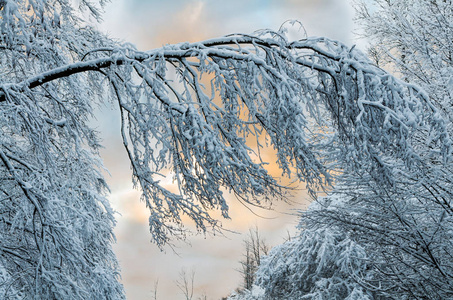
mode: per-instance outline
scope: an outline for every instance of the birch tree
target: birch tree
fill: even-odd
[[[303,182],[314,197],[319,190],[328,189],[334,181],[334,175],[345,170],[376,174],[376,184],[392,185],[398,172],[417,174],[426,170],[419,145],[425,143],[439,168],[450,162],[451,144],[444,120],[427,93],[414,85],[395,78],[376,66],[362,52],[326,38],[310,37],[297,41],[289,41],[283,31],[262,30],[251,34],[236,34],[195,43],[181,43],[147,51],[139,51],[130,45],[113,42],[89,25],[93,20],[100,20],[103,2],[77,1],[77,5],[65,0],[1,0],[0,5],[0,181],[0,257],[2,298],[71,299],[124,299],[116,258],[111,249],[114,221],[113,212],[106,198],[108,188],[102,175],[98,133],[88,125],[94,106],[108,101],[121,112],[121,136],[133,170],[133,181],[150,213],[149,222],[152,238],[159,247],[165,246],[173,238],[184,238],[187,232],[181,217],[186,215],[200,232],[222,230],[219,221],[211,216],[212,211],[219,210],[224,218],[228,218],[228,204],[223,195],[229,191],[245,203],[264,205],[272,200],[284,197],[286,189],[267,172],[260,152],[267,143],[277,150],[277,162],[283,174],[293,176]],[[169,190],[160,183],[165,176],[172,176],[176,189]]]

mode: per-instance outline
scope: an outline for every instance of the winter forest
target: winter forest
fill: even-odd
[[[278,202],[289,202],[296,191],[303,190],[311,202],[307,209],[297,208],[297,233],[285,242],[270,249],[263,245],[257,232],[250,232],[243,272],[245,284],[227,297],[234,300],[271,299],[453,299],[453,145],[453,4],[451,0],[354,0],[357,39],[367,40],[365,49],[326,37],[313,36],[303,28],[303,21],[289,21],[277,28],[230,34],[193,42],[184,41],[143,50],[128,42],[115,39],[99,29],[108,0],[0,0],[0,299],[126,299],[119,263],[113,249],[116,239],[113,230],[118,216],[110,201],[109,178],[101,156],[104,143],[93,122],[106,106],[117,112],[118,132],[135,187],[146,209],[149,235],[154,247],[170,252],[178,241],[190,241],[192,234],[221,236],[227,230],[222,221],[230,219],[233,198],[243,204],[242,209],[267,208]],[[177,285],[187,299],[193,299],[193,277],[184,273]],[[279,166],[278,176],[269,166]],[[296,40],[291,33],[295,28],[299,31]]]

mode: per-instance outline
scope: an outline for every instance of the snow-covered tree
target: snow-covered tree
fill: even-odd
[[[309,228],[304,225],[297,236],[273,248],[268,255],[263,257],[255,275],[256,279],[249,289],[230,295],[229,299],[246,300],[285,299],[347,299],[351,300],[368,299],[381,299],[376,293],[368,290],[361,285],[363,278],[371,278],[370,267],[370,259],[362,247],[349,238],[349,234],[336,227]],[[310,209],[316,209],[316,202],[311,205]]]
[[[263,299],[312,299],[316,300],[329,299],[345,299],[352,300],[379,299],[356,282],[367,275],[367,258],[365,251],[340,231],[334,227],[317,230],[303,230],[298,237],[273,248],[268,256],[264,257],[256,275],[255,284],[265,290]]]
[[[357,13],[357,23],[361,26],[363,33],[371,44],[369,52],[379,65],[396,71],[399,77],[406,81],[416,83],[424,88],[436,105],[442,112],[450,124],[453,120],[452,105],[453,91],[453,48],[452,44],[453,34],[453,2],[449,0],[410,0],[406,1],[398,0],[387,1],[381,0],[363,2],[356,3]]]
[[[411,143],[422,153],[420,157],[426,166],[422,173],[400,173],[398,182],[391,188],[377,192],[375,183],[369,198],[364,203],[375,203],[370,207],[365,204],[362,209],[375,210],[374,217],[367,213],[361,215],[374,224],[387,224],[374,227],[380,231],[385,227],[386,235],[373,231],[367,240],[372,241],[370,249],[378,249],[379,261],[392,267],[378,267],[382,272],[385,283],[388,279],[393,287],[407,297],[425,297],[443,299],[450,297],[453,293],[452,277],[453,269],[451,258],[453,254],[452,233],[453,165],[451,161],[443,163],[439,162],[437,154],[430,146],[417,138]],[[382,66],[396,71],[403,80],[423,87],[444,119],[446,131],[451,135],[453,131],[453,58],[453,4],[450,0],[418,1],[374,1],[370,4],[359,6],[358,20],[371,42],[371,52]],[[362,192],[354,195],[359,201],[366,198]],[[342,186],[341,190],[351,190]]]
[[[0,299],[121,299],[124,289],[118,282],[119,272],[117,262],[110,243],[114,240],[112,228],[115,223],[110,205],[105,197],[108,190],[100,171],[101,163],[97,155],[99,145],[95,131],[86,125],[97,96],[102,89],[99,75],[94,73],[70,77],[50,83],[53,74],[63,66],[71,66],[91,49],[114,46],[110,41],[97,32],[85,25],[68,1],[0,1],[0,200],[0,265],[2,269]],[[82,8],[94,18],[98,17],[98,8],[85,1],[80,1]]]
[[[164,246],[172,236],[185,237],[186,230],[180,216],[187,215],[200,232],[221,230],[219,221],[211,217],[211,210],[218,210],[228,219],[228,205],[223,196],[225,191],[232,192],[245,202],[262,205],[276,197],[284,197],[285,189],[267,171],[259,151],[267,142],[277,150],[277,162],[284,174],[293,175],[305,183],[312,195],[332,184],[334,174],[350,171],[372,174],[376,184],[391,187],[400,171],[417,176],[427,170],[425,163],[428,156],[440,168],[450,162],[451,146],[445,122],[427,94],[414,85],[395,78],[377,67],[358,50],[325,38],[307,38],[297,41],[288,41],[283,31],[260,31],[253,34],[232,35],[195,43],[182,43],[148,51],[139,51],[128,44],[116,44],[88,25],[100,18],[100,11],[104,2],[76,1],[78,6],[67,0],[0,0],[0,236],[0,266],[3,298],[80,299],[116,299],[124,297],[115,257],[111,250],[113,213],[105,196],[108,190],[102,175],[97,134],[88,124],[94,106],[110,100],[121,112],[121,135],[133,169],[133,180],[150,212],[150,231],[157,245]],[[160,184],[162,176],[172,176],[178,189],[170,191]]]
[[[301,235],[323,232],[328,228],[336,228],[362,248],[369,259],[368,270],[362,277],[352,276],[363,287],[377,296],[395,299],[448,299],[453,295],[453,243],[453,180],[453,163],[430,144],[431,131],[422,129],[405,142],[411,145],[414,152],[410,154],[414,159],[411,166],[403,155],[399,158],[393,155],[362,162],[359,169],[343,163],[342,171],[336,178],[336,188],[326,197],[320,198],[317,204],[304,214],[301,223],[303,228]],[[358,18],[371,42],[370,54],[377,65],[393,70],[408,84],[416,84],[423,87],[436,110],[435,116],[445,120],[442,126],[446,135],[453,133],[452,112],[453,64],[452,58],[453,22],[452,1],[421,1],[377,0],[362,2],[358,7]],[[376,139],[387,139],[386,135],[376,135]]]

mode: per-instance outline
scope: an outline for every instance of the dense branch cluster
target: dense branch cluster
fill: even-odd
[[[390,299],[449,299],[453,293],[452,235],[453,219],[452,201],[453,197],[453,173],[451,153],[448,148],[437,147],[432,142],[433,130],[422,126],[401,144],[398,140],[393,140],[395,148],[387,148],[389,155],[363,160],[359,168],[351,168],[347,163],[336,179],[336,186],[326,197],[322,197],[302,214],[300,237],[273,250],[258,272],[257,283],[265,290],[264,294],[271,297],[289,284],[292,288],[285,295],[295,295],[294,299],[301,297],[321,300],[327,292],[329,299]],[[452,89],[453,67],[451,42],[453,38],[452,1],[424,1],[376,0],[357,3],[359,21],[371,42],[370,55],[377,65],[395,70],[406,84],[418,84],[426,91],[423,97],[429,98],[432,106],[430,124],[439,119],[446,120],[436,124],[444,133],[438,140],[447,141],[453,132],[452,119]],[[327,241],[326,231],[340,240],[333,243],[338,249],[335,254],[319,251],[315,260],[311,251],[319,248],[318,244]],[[324,269],[322,262],[333,260],[336,278]],[[341,250],[341,245],[350,244],[361,250],[361,254]],[[371,89],[364,103],[380,94]],[[389,139],[381,130],[374,135],[378,139]],[[413,152],[402,154],[398,148],[404,149],[409,144]],[[342,267],[344,259],[350,260],[349,270]],[[318,236],[315,243],[307,243],[307,237]],[[417,106],[416,102],[404,102],[409,107]],[[354,293],[358,290],[365,292],[359,297]],[[385,121],[379,129],[386,129]],[[420,115],[416,114],[412,118],[416,120]]]

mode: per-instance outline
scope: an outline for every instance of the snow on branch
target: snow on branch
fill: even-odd
[[[267,171],[260,150],[266,137],[277,152],[277,162],[284,174],[292,175],[304,182],[312,195],[332,184],[331,172],[350,168],[357,169],[367,165],[371,168],[379,168],[388,182],[392,182],[391,167],[385,160],[390,157],[403,160],[408,168],[420,164],[419,154],[411,145],[411,137],[422,132],[429,132],[429,143],[447,159],[451,154],[450,141],[443,121],[425,93],[415,86],[402,82],[375,66],[359,51],[332,40],[315,37],[289,43],[280,33],[265,31],[255,35],[232,35],[196,43],[183,43],[143,52],[128,48],[104,48],[86,53],[81,61],[56,68],[16,83],[1,83],[0,88],[0,103],[6,107],[28,102],[56,86],[71,85],[74,76],[83,81],[92,80],[107,81],[120,107],[122,118],[122,137],[132,165],[134,182],[142,191],[142,198],[150,210],[150,228],[157,245],[164,246],[172,235],[184,236],[185,231],[180,215],[186,215],[195,222],[196,228],[204,233],[209,227],[218,231],[220,224],[208,214],[211,209],[219,209],[224,217],[228,219],[228,205],[223,197],[224,189],[235,194],[243,201],[255,205],[264,205],[273,199],[284,196],[285,190]],[[161,184],[162,172],[171,172],[178,189],[170,191]],[[48,125],[63,124],[59,120],[71,120],[60,115],[57,121],[46,119]],[[76,90],[70,97],[81,99]],[[96,75],[86,75],[86,71],[95,71]]]

